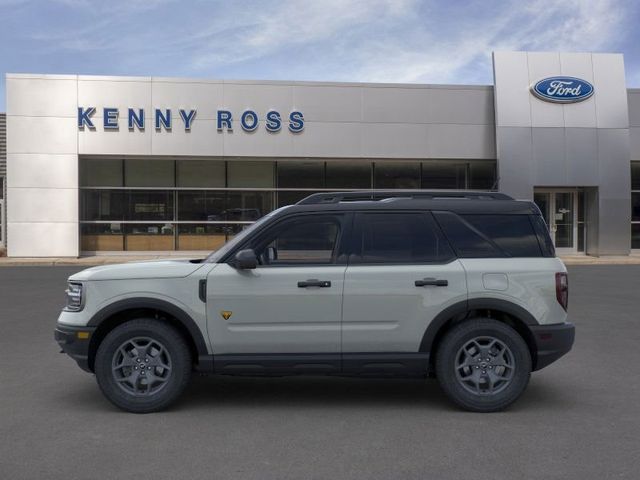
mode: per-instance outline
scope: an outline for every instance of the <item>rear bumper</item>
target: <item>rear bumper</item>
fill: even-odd
[[[95,327],[79,327],[62,325],[58,324],[54,332],[54,338],[64,353],[70,356],[84,371],[91,372],[88,361],[90,340],[95,330]]]
[[[539,370],[549,365],[570,351],[573,345],[575,336],[575,326],[571,323],[564,323],[562,324],[530,326],[536,344],[537,356],[533,370]]]

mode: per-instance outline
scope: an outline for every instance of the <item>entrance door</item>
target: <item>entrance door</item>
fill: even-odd
[[[552,240],[559,254],[576,253],[578,249],[578,194],[577,190],[537,190],[534,194],[534,200],[540,209],[545,220],[549,228]]]

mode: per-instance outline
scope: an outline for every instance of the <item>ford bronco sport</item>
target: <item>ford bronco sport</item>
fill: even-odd
[[[166,408],[180,395],[194,371],[222,375],[318,375],[420,377],[435,376],[448,397],[463,409],[481,412],[501,410],[513,403],[525,390],[532,371],[541,369],[571,350],[575,327],[567,321],[568,286],[566,268],[556,255],[544,221],[537,206],[496,192],[392,191],[320,193],[266,215],[205,259],[152,261],[90,268],[69,277],[66,306],[59,317],[55,333],[56,342],[86,371],[93,372],[104,395],[118,407],[131,412],[151,412]]]

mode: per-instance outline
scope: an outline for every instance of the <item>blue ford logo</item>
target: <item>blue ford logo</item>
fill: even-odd
[[[573,103],[582,101],[592,96],[594,92],[594,88],[592,84],[580,78],[559,76],[546,78],[539,81],[531,87],[532,93],[537,97],[546,101],[560,103]]]

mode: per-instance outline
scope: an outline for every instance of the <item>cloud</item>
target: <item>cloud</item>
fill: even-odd
[[[195,0],[187,5],[177,0],[114,0],[110,2],[90,2],[86,0],[56,0],[52,2],[0,0],[0,6],[19,1],[25,16],[6,22],[20,27],[4,33],[4,42],[28,49],[23,52],[35,58],[45,58],[31,70],[42,71],[41,65],[55,65],[56,58],[65,65],[80,64],[65,71],[89,73],[185,76],[225,78],[256,78],[423,83],[488,83],[492,81],[490,52],[494,50],[601,51],[625,51],[630,79],[638,79],[639,44],[632,20],[638,17],[640,7],[635,0],[497,0],[490,2],[483,0],[283,0],[267,3],[255,0],[213,1]],[[4,9],[9,19],[13,9]]]

